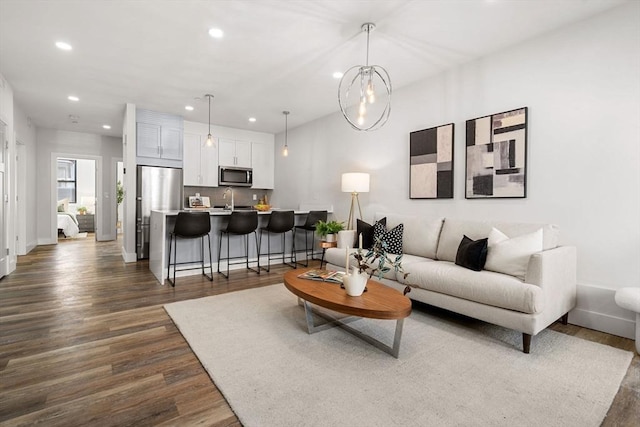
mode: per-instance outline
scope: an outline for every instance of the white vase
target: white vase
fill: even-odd
[[[335,242],[336,240],[336,234],[327,234],[325,237],[325,241],[328,242]]]
[[[368,273],[359,273],[358,268],[354,266],[351,273],[343,278],[343,282],[347,293],[350,296],[360,296],[364,291],[368,278]]]

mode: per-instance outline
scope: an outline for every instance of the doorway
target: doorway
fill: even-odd
[[[7,190],[5,186],[6,160],[6,148],[8,144],[6,138],[6,126],[4,122],[0,121],[0,278],[4,277],[7,271],[8,255],[7,257],[8,247],[6,237],[7,226],[6,221],[6,215],[8,203]]]
[[[57,224],[57,240],[78,239],[90,239],[97,240],[98,211],[97,206],[98,195],[97,160],[93,158],[66,155],[55,157],[55,192]]]
[[[124,210],[123,206],[124,196],[124,170],[123,161],[116,161],[116,185],[116,192],[116,240],[123,234],[123,227],[122,225],[124,217]]]

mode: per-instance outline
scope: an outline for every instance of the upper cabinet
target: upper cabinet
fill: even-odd
[[[206,146],[206,137],[208,136],[194,133],[184,132],[184,139],[183,180],[185,186],[193,186],[218,187],[218,165],[217,150],[215,145],[217,142],[214,137],[214,146]]]
[[[136,114],[136,144],[137,164],[144,165],[157,166],[176,167],[181,168],[183,165],[183,121],[182,117],[148,110],[137,109]]]
[[[252,167],[252,143],[250,142],[233,140],[230,139],[220,138],[219,141],[218,157],[220,166],[230,166],[250,168]]]
[[[261,189],[274,189],[274,145],[273,140],[269,142],[252,142],[252,156],[253,182],[252,188]]]

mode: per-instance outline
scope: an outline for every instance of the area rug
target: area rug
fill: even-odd
[[[266,287],[164,305],[167,311],[244,426],[438,426],[455,425],[598,426],[604,418],[631,361],[632,353],[547,330],[533,337],[531,355],[520,351],[521,334],[481,322],[431,314],[415,309],[405,323],[399,358],[394,358],[337,327],[310,335],[306,331],[304,311],[292,294],[281,284]],[[364,319],[353,322],[390,343],[395,322]]]

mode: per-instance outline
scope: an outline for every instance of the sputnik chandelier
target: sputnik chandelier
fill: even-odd
[[[365,65],[357,65],[350,68],[345,72],[340,82],[338,90],[338,98],[341,111],[344,117],[354,129],[361,131],[373,131],[382,127],[388,120],[391,108],[390,101],[392,89],[389,75],[383,67],[376,65],[369,65],[369,34],[376,28],[374,23],[366,23],[361,26],[362,31],[366,32],[367,40],[366,61]]]

